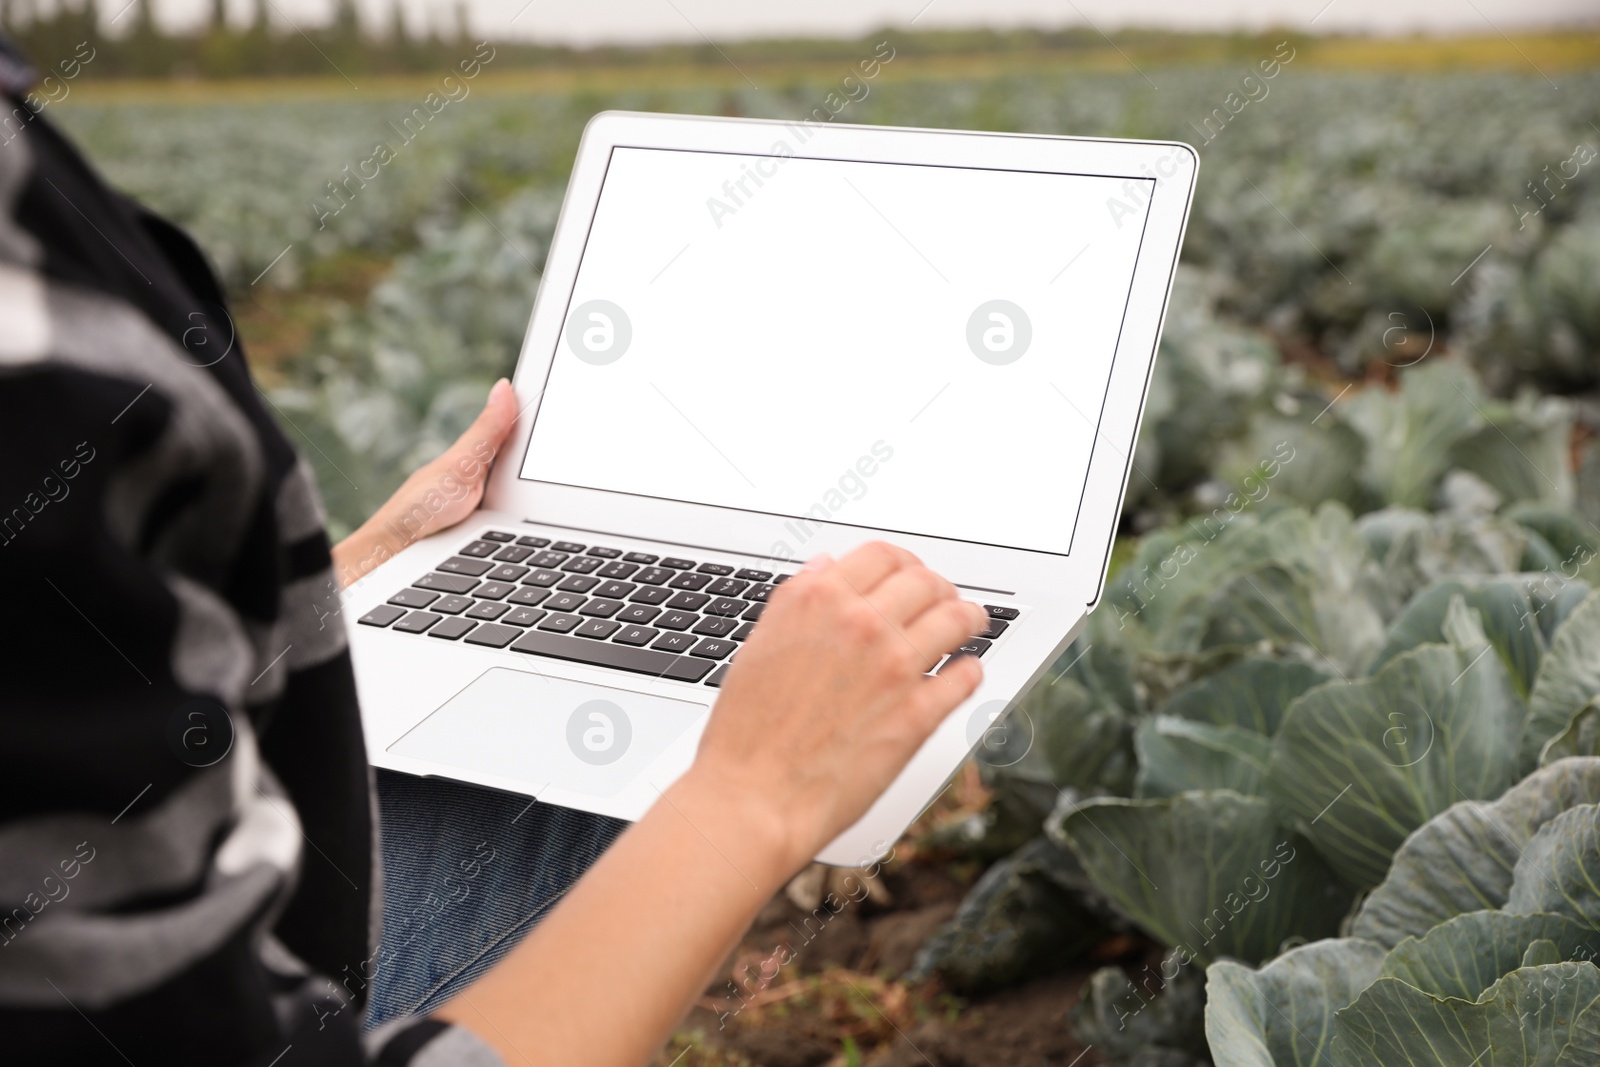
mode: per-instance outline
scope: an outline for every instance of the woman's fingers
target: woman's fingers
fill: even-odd
[[[502,378],[491,388],[486,404],[471,426],[459,437],[446,454],[454,459],[470,457],[478,460],[483,470],[487,470],[488,462],[498,451],[505,437],[515,422],[518,413],[515,394],[508,380]]]
[[[903,628],[924,612],[943,600],[954,600],[957,595],[955,587],[945,579],[920,565],[910,565],[888,574],[867,597],[885,618],[898,627]]]
[[[407,480],[361,528],[333,549],[340,582],[347,586],[418,539],[467,519],[483,496],[490,465],[518,415],[516,396],[508,380],[500,379],[491,389],[485,405],[473,424],[440,456],[411,474]]]
[[[875,541],[860,546],[837,561],[829,570],[847,583],[857,593],[867,595],[892,573],[919,562],[914,555],[905,550],[881,541]]]
[[[441,525],[448,526],[460,521],[481,498],[493,460],[517,417],[517,404],[514,391],[507,379],[501,378],[491,389],[484,407],[474,421],[442,455],[417,473],[425,477],[451,480],[455,491],[448,494],[454,499],[462,498],[468,506],[465,511],[455,507]]]
[[[913,620],[905,629],[906,636],[919,651],[932,658],[951,651],[984,628],[985,620],[983,609],[974,604],[956,599],[948,599],[939,602]]]
[[[913,708],[919,728],[925,734],[934,730],[947,715],[974,692],[982,679],[983,671],[980,660],[976,656],[964,655],[956,658],[937,675],[923,680],[918,687],[913,700]]]
[[[873,614],[926,659],[925,670],[942,655],[984,627],[981,608],[960,602],[955,585],[926,568],[911,552],[882,542],[873,542],[859,547],[836,562],[820,558],[807,565],[792,583],[796,590],[807,581],[832,580],[843,584],[835,587],[846,599],[859,597],[871,608]],[[940,606],[949,606],[943,620],[921,621]],[[954,626],[954,636],[947,641],[947,632]]]

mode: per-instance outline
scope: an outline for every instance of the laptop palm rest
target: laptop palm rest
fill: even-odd
[[[709,705],[568,680],[505,668],[491,668],[387,748],[391,753],[474,775],[488,775],[520,784],[534,796],[551,784],[583,794],[612,797],[629,785],[689,727],[709,712]]]

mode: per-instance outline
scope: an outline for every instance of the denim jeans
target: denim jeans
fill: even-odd
[[[526,797],[450,781],[377,770],[376,777],[383,874],[383,925],[379,951],[372,962],[367,1025],[369,1029],[398,1016],[426,1013],[483,974],[514,947],[629,824],[623,821],[531,801]]]

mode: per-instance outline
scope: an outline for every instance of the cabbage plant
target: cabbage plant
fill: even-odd
[[[1386,511],[1356,521],[1334,504],[1312,513],[1296,508],[1236,517],[1225,531],[1206,541],[1204,524],[1148,538],[1120,575],[1059,673],[1028,694],[1013,713],[1025,752],[986,769],[1004,801],[961,828],[973,851],[997,855],[1026,839],[1030,807],[1047,837],[999,861],[949,925],[923,948],[917,974],[939,973],[959,989],[987,989],[1060,960],[1054,947],[1087,941],[1117,927],[1103,912],[1146,932],[1169,950],[1148,993],[1169,997],[1185,990],[1183,975],[1223,959],[1262,964],[1295,944],[1337,936],[1355,900],[1384,881],[1395,853],[1412,834],[1461,801],[1492,802],[1544,760],[1600,753],[1600,594],[1556,571],[1515,571],[1536,532],[1504,516]],[[1112,1045],[1130,1011],[1147,1030],[1153,1018],[1188,1018],[1177,1006],[1146,1014],[1124,976],[1108,974],[1085,989],[1085,1026]]]
[[[1427,1064],[1564,1067],[1594,1064],[1600,1055],[1600,825],[1600,757],[1569,757],[1543,767],[1491,804],[1463,799],[1418,829],[1398,852],[1388,875],[1360,906],[1347,937],[1323,939],[1292,949],[1259,970],[1235,961],[1217,961],[1207,971],[1206,1033],[1216,1067],[1396,1067]]]

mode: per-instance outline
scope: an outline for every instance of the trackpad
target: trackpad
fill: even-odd
[[[690,726],[709,712],[709,705],[560,679],[506,668],[491,668],[387,749],[392,753],[479,774],[492,775],[524,784],[535,795],[549,785],[607,798],[623,790]]]

